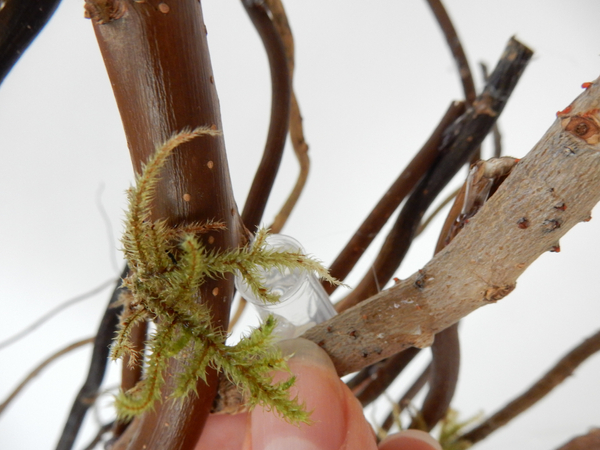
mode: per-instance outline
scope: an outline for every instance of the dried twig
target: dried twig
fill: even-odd
[[[600,330],[573,349],[557,362],[554,366],[526,391],[472,430],[460,436],[457,440],[462,441],[467,441],[474,444],[482,440],[539,401],[572,374],[576,368],[588,358],[600,350]]]
[[[427,0],[427,1],[441,28],[457,65],[458,70],[462,84],[467,104],[470,105],[475,101],[476,93],[471,71],[461,43],[453,24],[445,8],[440,0]]]
[[[438,156],[438,150],[441,145],[444,133],[464,111],[464,103],[454,102],[449,108],[428,140],[379,201],[351,238],[332,264],[330,268],[330,274],[341,281],[346,277],[404,198],[408,195]],[[331,294],[337,287],[324,282],[324,289]]]
[[[35,367],[11,393],[1,405],[0,403],[0,414],[2,414],[7,407],[26,386],[31,381],[45,368],[52,362],[76,349],[88,344],[94,342],[94,337],[90,337],[76,342],[65,347],[51,355]]]
[[[422,406],[418,421],[413,421],[410,428],[422,428],[418,425],[423,425],[427,431],[430,431],[446,414],[454,394],[458,380],[460,360],[460,348],[458,334],[458,323],[456,323],[436,335],[435,340],[432,346],[432,359],[431,370],[429,380],[429,390]]]
[[[109,355],[110,346],[119,322],[119,316],[123,309],[119,302],[119,298],[124,290],[121,285],[121,278],[127,277],[128,269],[126,265],[112,294],[99,326],[95,339],[94,346],[86,380],[75,398],[57,446],[56,450],[71,450],[87,411],[97,396],[105,373]]]
[[[532,51],[513,38],[509,42],[496,68],[492,74],[483,92],[479,95],[474,103],[461,118],[446,140],[443,153],[424,178],[420,181],[406,202],[392,229],[388,235],[373,265],[373,270],[369,270],[354,290],[341,302],[336,307],[338,311],[342,311],[377,293],[377,281],[382,286],[390,280],[408,251],[424,213],[441,191],[457,172],[469,159],[479,146],[504,108],[509,97],[532,55]]]
[[[271,109],[271,117],[267,139],[262,159],[256,173],[243,209],[242,218],[244,224],[250,231],[254,232],[261,221],[267,201],[280,165],[289,125],[291,88],[291,80],[285,48],[279,33],[264,2],[253,0],[242,0],[243,5],[261,38],[265,48],[269,62],[271,73],[272,96]]]
[[[401,413],[408,405],[416,395],[417,395],[427,382],[430,376],[431,370],[431,364],[429,364],[404,394],[400,398],[397,404],[398,405],[386,418],[380,428],[386,432],[390,429],[394,422],[395,416]]]
[[[366,406],[379,397],[392,383],[396,378],[416,356],[421,350],[413,347],[376,364],[375,366],[364,369],[352,380],[347,385],[355,391],[356,396],[363,406]],[[369,376],[363,383],[357,384],[361,377],[363,371],[366,371]]]
[[[33,331],[59,313],[71,306],[81,301],[88,299],[104,290],[115,282],[115,278],[109,279],[89,291],[62,302],[58,305],[46,313],[34,322],[12,336],[0,342],[0,350],[14,343]]]

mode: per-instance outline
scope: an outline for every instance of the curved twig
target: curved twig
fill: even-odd
[[[573,373],[578,366],[595,353],[600,351],[600,330],[573,349],[560,359],[557,363],[526,391],[516,398],[475,428],[457,438],[457,441],[467,441],[474,444],[482,440],[495,431],[503,426],[543,398]]]
[[[431,364],[429,364],[407,390],[404,395],[402,395],[397,403],[397,408],[388,415],[380,428],[387,432],[391,428],[394,423],[395,416],[403,411],[426,384],[430,376],[431,370]]]
[[[8,338],[0,342],[0,350],[14,343],[33,331],[59,313],[71,306],[79,302],[87,299],[99,293],[115,282],[115,278],[109,279],[89,291],[62,302],[25,328]]]
[[[267,54],[270,66],[272,90],[271,116],[268,134],[264,152],[247,197],[242,214],[243,223],[250,231],[254,232],[261,221],[281,160],[288,130],[290,112],[291,80],[285,48],[280,35],[269,15],[264,2],[255,0],[242,0],[243,5],[261,38]]]
[[[438,22],[443,32],[451,51],[457,66],[467,104],[470,105],[475,101],[476,95],[472,74],[462,45],[452,22],[445,8],[440,0],[427,0],[427,1]]]
[[[76,349],[88,344],[94,342],[95,337],[91,337],[76,342],[65,347],[54,353],[39,364],[29,373],[21,383],[17,386],[0,406],[0,416],[7,407],[26,386],[34,378],[45,368],[52,362]]]

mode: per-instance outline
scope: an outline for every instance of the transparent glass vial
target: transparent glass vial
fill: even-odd
[[[336,315],[328,295],[314,273],[301,269],[288,270],[274,268],[263,272],[263,280],[265,285],[272,293],[280,296],[279,302],[266,304],[255,296],[250,288],[241,277],[235,276],[235,285],[242,297],[255,306],[263,320],[270,314],[277,318],[278,324],[275,333],[280,339],[289,339],[300,336],[307,329]],[[286,235],[275,234],[267,236],[266,247],[278,250],[306,253],[298,241]]]

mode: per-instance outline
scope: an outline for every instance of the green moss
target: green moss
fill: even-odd
[[[286,360],[272,342],[275,320],[270,318],[235,346],[225,346],[226,335],[211,326],[208,302],[198,302],[199,287],[209,278],[221,277],[229,273],[239,273],[258,297],[267,302],[278,301],[277,297],[268,292],[262,283],[260,268],[302,268],[309,271],[315,271],[323,278],[336,283],[320,263],[300,253],[265,250],[266,230],[259,230],[251,247],[220,252],[208,251],[199,239],[199,234],[224,228],[223,224],[216,222],[190,225],[175,229],[169,228],[164,221],[152,221],[150,210],[161,168],[178,145],[200,136],[215,136],[219,132],[206,128],[198,128],[192,131],[181,131],[157,149],[128,193],[129,207],[123,239],[124,252],[131,271],[124,283],[129,290],[127,313],[121,319],[121,325],[113,347],[113,358],[119,358],[127,354],[138,359],[130,339],[130,332],[138,321],[153,320],[157,329],[146,343],[145,378],[131,390],[119,394],[116,400],[117,414],[123,418],[130,418],[152,408],[155,401],[160,399],[160,389],[165,381],[163,375],[169,358],[179,358],[184,368],[177,376],[177,387],[171,396],[182,398],[194,391],[198,379],[204,379],[209,366],[221,371],[248,396],[251,407],[258,405],[271,409],[292,423],[308,422],[309,415],[297,399],[289,399],[289,388],[294,384],[294,377],[273,385],[270,373],[275,370],[288,370]]]

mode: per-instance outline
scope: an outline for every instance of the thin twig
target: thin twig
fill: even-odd
[[[501,113],[516,84],[533,54],[531,50],[513,38],[509,42],[498,64],[484,90],[477,98],[474,103],[461,118],[449,137],[447,136],[445,148],[441,156],[419,183],[407,200],[392,229],[388,235],[374,263],[375,273],[368,271],[355,289],[343,300],[336,305],[338,312],[344,310],[377,293],[375,275],[382,286],[390,280],[402,261],[408,250],[423,216],[427,209],[446,185],[477,149]]]
[[[453,24],[445,8],[440,0],[427,0],[427,1],[441,28],[457,65],[458,70],[462,84],[467,104],[470,105],[475,101],[476,93],[471,71],[461,43]]]
[[[289,126],[290,138],[300,169],[296,183],[286,201],[276,216],[274,221],[270,228],[273,233],[279,233],[283,228],[298,200],[307,180],[310,166],[310,162],[308,154],[309,148],[305,140],[302,122],[302,117],[294,89],[292,80],[292,86],[290,102],[290,121]],[[266,0],[273,18],[273,22],[280,36],[284,46],[288,64],[290,79],[293,80],[295,64],[295,53],[293,36],[286,13],[281,0]]]
[[[494,148],[493,152],[493,156],[497,158],[502,156],[502,135],[499,128],[498,122],[496,122],[493,127],[492,130]],[[480,66],[482,71],[484,80],[487,82],[488,76],[488,69],[486,64],[480,61]]]
[[[396,378],[408,365],[416,356],[420,351],[420,349],[412,347],[379,363],[369,371],[370,375],[367,382],[355,387],[355,394],[357,398],[361,403],[363,407],[366,406],[375,400],[389,387]],[[352,383],[349,383],[349,386],[352,390]]]
[[[467,441],[473,444],[479,442],[529,408],[543,398],[573,373],[576,368],[591,356],[600,350],[600,330],[574,348],[562,358],[547,372],[525,392],[513,400],[478,426],[470,431],[457,438],[457,441]]]
[[[415,234],[415,238],[421,234],[431,223],[437,216],[449,203],[455,199],[459,192],[461,188],[457,188],[446,197],[426,219],[422,221],[416,233]]]
[[[110,431],[113,426],[114,422],[110,422],[103,425],[99,428],[97,433],[90,443],[82,450],[94,450],[97,444],[102,440],[102,436]]]
[[[111,263],[116,274],[120,272],[116,249],[114,243],[116,242],[115,239],[110,218],[102,202],[102,196],[105,187],[104,183],[101,183],[98,188],[95,199],[98,210],[104,223],[108,239],[110,258]]]
[[[7,407],[26,386],[31,381],[46,367],[52,362],[76,349],[88,344],[94,342],[95,337],[91,337],[76,342],[65,347],[54,353],[39,364],[31,371],[11,393],[1,405],[0,403],[0,416]]]
[[[360,226],[329,268],[332,276],[340,280],[344,280],[401,202],[410,192],[426,172],[438,155],[438,149],[441,145],[444,133],[464,111],[464,103],[454,102],[450,106],[426,143],[390,187]],[[330,295],[337,287],[325,282],[323,286]]]
[[[397,404],[398,405],[386,418],[380,428],[387,432],[394,423],[395,416],[401,413],[426,384],[429,378],[431,370],[431,364],[429,364],[403,395],[400,398]]]
[[[242,0],[243,5],[261,38],[268,57],[271,74],[272,96],[270,125],[263,155],[253,181],[243,209],[242,216],[243,223],[250,231],[254,232],[261,221],[281,160],[288,130],[290,114],[291,81],[285,48],[279,33],[264,2],[253,0]]]
[[[91,400],[96,398],[104,376],[108,360],[110,346],[119,322],[119,316],[123,309],[122,305],[117,306],[121,295],[124,291],[120,279],[112,294],[97,332],[87,377],[74,401],[57,446],[55,450],[71,450],[87,411],[92,404]],[[121,274],[121,278],[126,278],[128,271],[127,265]]]
[[[0,350],[14,343],[27,335],[56,315],[71,306],[81,301],[88,299],[101,292],[116,281],[115,277],[105,281],[89,291],[67,300],[61,303],[52,309],[28,326],[10,337],[0,342]]]

